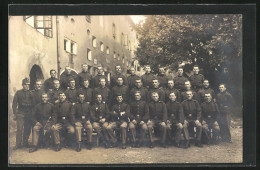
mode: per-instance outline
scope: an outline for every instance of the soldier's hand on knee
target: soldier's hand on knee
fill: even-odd
[[[140,125],[144,124],[144,121],[142,121],[141,120]]]
[[[200,124],[199,120],[196,120],[195,122],[196,126],[201,126],[201,122]]]
[[[203,119],[202,124],[202,125],[206,124],[206,123]]]
[[[136,124],[137,123],[135,119],[131,121],[133,122],[131,123]]]
[[[41,126],[40,122],[38,122],[34,125],[37,126]]]
[[[178,123],[177,126],[178,129],[183,129],[183,125],[180,123]]]
[[[184,121],[184,125],[187,126],[188,124],[188,123],[185,119]]]

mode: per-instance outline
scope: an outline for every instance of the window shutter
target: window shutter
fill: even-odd
[[[77,55],[77,44],[75,43],[73,43],[73,54],[76,55]]]
[[[69,53],[71,52],[71,41],[70,40],[66,40],[66,52],[70,52]]]

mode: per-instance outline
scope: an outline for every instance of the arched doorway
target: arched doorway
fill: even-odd
[[[36,65],[33,65],[32,69],[31,67],[30,76],[30,90],[34,89],[34,85],[37,79],[44,79],[44,77],[41,69],[40,66]]]

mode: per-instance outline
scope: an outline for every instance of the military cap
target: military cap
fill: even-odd
[[[30,82],[29,78],[24,78],[22,81],[22,85],[29,84],[30,84]]]

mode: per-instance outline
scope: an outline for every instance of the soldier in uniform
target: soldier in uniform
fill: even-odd
[[[100,138],[101,136],[101,140],[103,141],[105,148],[108,148],[109,146],[108,142],[109,140],[109,136],[106,130],[105,129],[107,128],[109,119],[109,109],[107,103],[102,100],[102,96],[101,94],[97,94],[96,97],[96,101],[91,108],[91,112],[90,110],[91,116],[91,120],[93,123],[93,127],[97,133]]]
[[[183,76],[183,69],[184,68],[180,67],[178,69],[177,75],[178,74],[174,79],[175,87],[176,88],[181,92],[185,90],[185,86],[184,86],[186,81],[188,81],[188,80],[187,78]]]
[[[100,81],[100,87],[95,88],[93,94],[93,96],[97,96],[95,95],[100,94],[102,95],[102,101],[106,103],[108,104],[106,105],[110,105],[111,92],[109,88],[107,87],[106,86],[106,82],[105,78],[101,78]]]
[[[32,90],[33,99],[34,103],[34,105],[38,105],[37,104],[42,102],[42,93],[44,93],[43,89],[42,88],[42,82],[41,80],[37,80],[35,83],[35,88],[36,89]]]
[[[48,94],[50,103],[54,104],[59,102],[59,93],[63,92],[62,91],[60,88],[60,81],[56,79],[56,80],[53,81],[54,85],[54,89],[49,89],[49,90]]]
[[[30,153],[33,152],[37,151],[39,139],[40,137],[40,133],[43,132],[43,143],[49,142],[50,138],[51,126],[51,118],[53,115],[54,109],[54,105],[48,102],[48,97],[47,93],[42,93],[42,102],[36,105],[33,112],[33,123],[34,125],[32,135],[32,143],[33,147],[29,150]]]
[[[159,97],[158,92],[154,92],[150,95],[152,95],[152,100],[149,104],[149,114],[150,118],[147,122],[148,130],[150,138],[151,143],[150,144],[150,148],[153,148],[153,143],[152,132],[154,128],[159,128],[161,136],[161,143],[162,147],[167,148],[166,140],[167,126],[166,128],[167,114],[167,109],[165,104],[163,101],[159,101]]]
[[[185,128],[184,132],[184,136],[186,140],[189,139],[189,135],[187,132],[187,131],[186,127],[183,127],[184,121],[184,116],[182,104],[176,101],[176,97],[177,98],[174,92],[171,92],[169,96],[170,101],[166,104],[168,116],[167,126],[167,130],[169,134],[170,138],[172,138],[172,131],[174,131],[175,135],[174,134],[175,140],[175,141],[174,145],[177,147],[182,147],[180,146],[181,134],[182,130]]]
[[[92,133],[93,131],[92,126],[90,120],[91,119],[90,114],[90,108],[91,106],[86,102],[85,101],[85,96],[83,93],[79,93],[78,96],[78,101],[74,106],[73,104],[71,114],[72,122],[71,120],[72,125],[75,125],[75,130],[77,145],[76,151],[79,152],[81,151],[82,132],[83,127],[85,130],[86,128],[87,136],[87,148],[90,149],[92,148],[92,143],[91,145],[92,139]]]
[[[90,85],[92,84],[92,75],[90,75],[90,73],[88,71],[88,66],[85,62],[85,64],[82,64],[82,72],[78,74],[79,87],[80,86],[82,88],[84,88],[84,80],[88,80]]]
[[[147,96],[148,92],[147,88],[143,87],[141,78],[137,79],[135,82],[135,86],[130,92],[130,102],[136,101],[135,100],[135,92],[138,91],[140,92],[141,96],[141,100],[146,101],[147,101]]]
[[[182,102],[183,109],[185,118],[184,123],[184,128],[185,126],[184,132],[186,128],[193,130],[195,126],[196,128],[196,140],[195,145],[199,147],[203,147],[201,143],[202,128],[201,121],[201,108],[198,101],[193,99],[192,100],[193,95],[192,91],[187,91],[186,93],[187,95],[187,99]],[[185,145],[186,148],[189,147],[189,141],[188,139]],[[189,134],[189,132],[187,130],[185,133]]]
[[[139,147],[143,145],[143,143],[146,133],[147,135],[148,128],[146,123],[149,118],[149,110],[148,106],[145,101],[142,101],[141,98],[141,92],[137,91],[135,93],[135,101],[130,104],[130,116],[131,122],[129,123],[129,127],[132,135],[133,145],[133,147]],[[140,133],[140,137],[138,142],[137,143],[136,136],[136,130]]]
[[[190,79],[189,77],[192,86],[195,91],[198,92],[198,90],[200,90],[203,86],[204,76],[201,74],[199,74],[199,68],[196,64],[195,66],[194,64],[193,69],[194,74],[190,76]]]
[[[145,74],[140,78],[142,78],[143,86],[147,88],[148,90],[151,86],[152,88],[152,80],[157,77],[151,73],[151,69],[149,65],[148,65],[146,66],[145,67]]]
[[[92,89],[93,88],[101,87],[100,86],[100,79],[103,78],[104,78],[106,82],[106,86],[108,87],[109,86],[108,81],[105,75],[104,74],[103,67],[102,66],[98,66],[97,69],[97,74],[93,79]]]
[[[157,77],[159,81],[160,85],[160,87],[166,88],[167,86],[167,82],[168,84],[169,77],[165,75],[165,71],[163,67],[160,67],[159,69],[159,73]]]
[[[150,102],[152,101],[152,94],[153,92],[157,92],[159,96],[159,100],[165,102],[165,92],[163,88],[159,86],[161,85],[160,84],[158,80],[158,78],[157,80],[156,78],[152,80],[152,87],[148,90],[147,101]]]
[[[129,85],[129,90],[133,89],[135,86],[136,80],[140,79],[140,77],[135,74],[135,69],[136,68],[132,67],[130,69],[130,76],[127,77],[128,87]]]
[[[187,91],[191,91],[193,95],[193,99],[198,101],[198,97],[197,93],[193,90],[191,89],[191,85],[190,81],[186,81],[185,84],[185,89],[182,93],[181,91],[181,101],[183,101],[187,99]]]
[[[22,82],[23,89],[20,90],[15,93],[12,106],[14,116],[14,120],[18,121],[17,122],[16,142],[16,147],[15,145],[14,150],[21,148],[22,146],[27,147],[28,147],[28,139],[30,135],[32,127],[32,123],[31,116],[32,118],[33,98],[32,93],[29,89],[30,85],[30,81],[28,78],[24,78]]]
[[[203,88],[199,90],[197,94],[198,94],[197,97],[198,101],[201,103],[203,103],[205,100],[204,101],[205,95],[206,94],[210,93],[212,98],[212,100],[216,102],[216,96],[214,90],[209,87],[209,82],[208,80],[204,80],[203,83]]]
[[[45,92],[48,92],[50,88],[51,89],[54,89],[54,82],[53,82],[56,78],[56,70],[52,69],[51,71],[50,69],[50,75],[51,77],[49,79],[45,80],[44,85]]]
[[[168,86],[165,90],[165,97],[166,103],[170,101],[169,97],[172,92],[174,93],[176,97],[176,101],[181,102],[181,95],[179,91],[179,90],[174,87],[174,80],[168,80]]]
[[[118,76],[117,82],[117,86],[113,87],[112,90],[111,101],[112,105],[116,102],[116,98],[118,94],[121,94],[125,102],[128,102],[129,97],[129,93],[128,86],[124,85],[123,84],[123,78],[119,77]]]
[[[224,84],[220,84],[219,87],[220,93],[217,94],[217,103],[219,107],[220,113],[219,124],[220,128],[220,132],[221,138],[223,142],[227,142],[232,143],[231,138],[230,128],[231,122],[231,117],[230,113],[232,108],[234,104],[234,101],[232,96],[226,89],[226,85]]]
[[[73,126],[71,125],[72,117],[71,111],[72,107],[72,103],[68,101],[66,101],[66,96],[64,92],[60,92],[62,93],[59,93],[59,103],[57,103],[54,105],[54,109],[53,124],[54,124],[51,129],[53,134],[54,139],[54,143],[56,144],[55,150],[58,151],[62,150],[61,149],[61,143],[60,136],[60,132],[62,132],[66,134],[67,140],[72,140],[74,136],[75,132],[75,130]]]
[[[67,101],[71,102],[73,106],[78,100],[77,97],[77,93],[75,81],[72,77],[69,81],[69,87],[65,92],[65,96],[66,94]]]
[[[119,94],[118,93],[116,99],[117,103],[114,104],[111,110],[111,121],[107,127],[106,129],[108,133],[111,138],[112,142],[112,147],[116,146],[117,144],[117,140],[115,135],[113,131],[114,131],[115,128],[119,126],[120,128],[121,135],[122,141],[122,149],[126,149],[126,137],[127,129],[130,113],[130,108],[128,104],[124,102],[123,101],[123,95]]]
[[[117,86],[117,82],[118,78],[122,78],[123,79],[123,83],[124,85],[128,85],[127,79],[126,76],[121,73],[121,66],[119,65],[117,65],[115,66],[116,74],[111,77],[111,82],[110,87],[112,88],[116,86]]]
[[[203,131],[207,132],[205,133],[207,137],[208,143],[211,142],[212,144],[216,144],[216,138],[219,134],[220,129],[217,121],[219,116],[219,110],[216,102],[213,101],[210,93],[206,93],[205,96],[205,103],[204,101],[201,105],[202,115],[202,125]],[[211,136],[211,129],[212,131],[212,139]]]
[[[93,100],[93,89],[89,87],[90,83],[90,80],[88,79],[84,79],[82,80],[83,82],[83,87],[78,90],[78,95],[79,93],[84,94],[85,98],[85,102],[89,103],[87,104],[92,104]]]
[[[72,72],[70,67],[68,66],[66,66],[65,69],[65,74],[63,74],[60,78],[61,89],[64,91],[70,86],[70,80],[73,79],[75,80],[75,87],[79,86],[78,85],[77,79],[78,80],[77,76],[74,75],[70,72]]]

